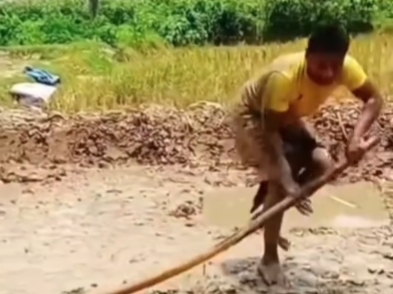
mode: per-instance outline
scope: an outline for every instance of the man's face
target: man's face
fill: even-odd
[[[341,72],[345,55],[337,54],[315,53],[306,53],[307,67],[307,72],[310,78],[316,83],[322,85],[329,85],[333,83],[337,79]]]

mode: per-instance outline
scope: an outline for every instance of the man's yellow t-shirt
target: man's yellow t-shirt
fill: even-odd
[[[334,84],[327,86],[323,86],[316,84],[310,80],[306,72],[306,67],[305,52],[281,56],[276,59],[258,76],[246,85],[245,92],[248,101],[255,100],[250,104],[259,104],[259,108],[270,109],[277,112],[286,112],[289,110],[298,117],[302,117],[312,115],[327,99],[338,86],[345,86],[348,90],[352,91],[363,85],[367,78],[367,76],[363,69],[355,59],[349,55],[346,56],[344,62],[341,74]]]

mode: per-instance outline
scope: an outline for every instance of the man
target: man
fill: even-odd
[[[379,114],[382,106],[383,100],[378,90],[355,59],[347,54],[350,42],[348,34],[341,27],[333,25],[321,25],[310,36],[306,51],[278,57],[257,76],[245,84],[241,93],[241,102],[236,109],[234,120],[236,144],[239,155],[245,164],[256,168],[261,178],[260,186],[253,210],[263,201],[264,211],[279,202],[283,197],[290,196],[297,197],[301,186],[330,169],[333,163],[327,151],[317,143],[311,132],[302,119],[315,113],[337,87],[344,86],[365,104],[347,144],[346,157],[354,164],[364,155],[364,137]],[[264,235],[264,254],[257,270],[267,284],[286,283],[279,262],[278,245],[286,249],[289,245],[288,241],[280,236],[283,213],[266,221]],[[304,200],[296,206],[301,213],[307,214],[312,212],[310,202]]]

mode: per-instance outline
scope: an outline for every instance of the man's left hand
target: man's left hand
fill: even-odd
[[[353,139],[349,141],[346,152],[346,156],[348,160],[351,164],[354,164],[361,160],[364,155],[366,151],[365,144],[366,146],[364,139],[360,138],[353,138]]]

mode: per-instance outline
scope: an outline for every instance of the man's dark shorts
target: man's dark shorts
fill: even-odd
[[[233,122],[236,148],[239,156],[243,164],[249,167],[253,167],[260,171],[266,169],[266,154],[264,154],[263,130],[262,126],[261,119],[258,115],[252,114],[245,112],[239,112],[234,118]],[[309,126],[294,130],[290,128],[280,131],[285,155],[292,169],[295,174],[310,163],[313,151],[317,148],[324,148],[321,144],[317,142],[315,135]]]

